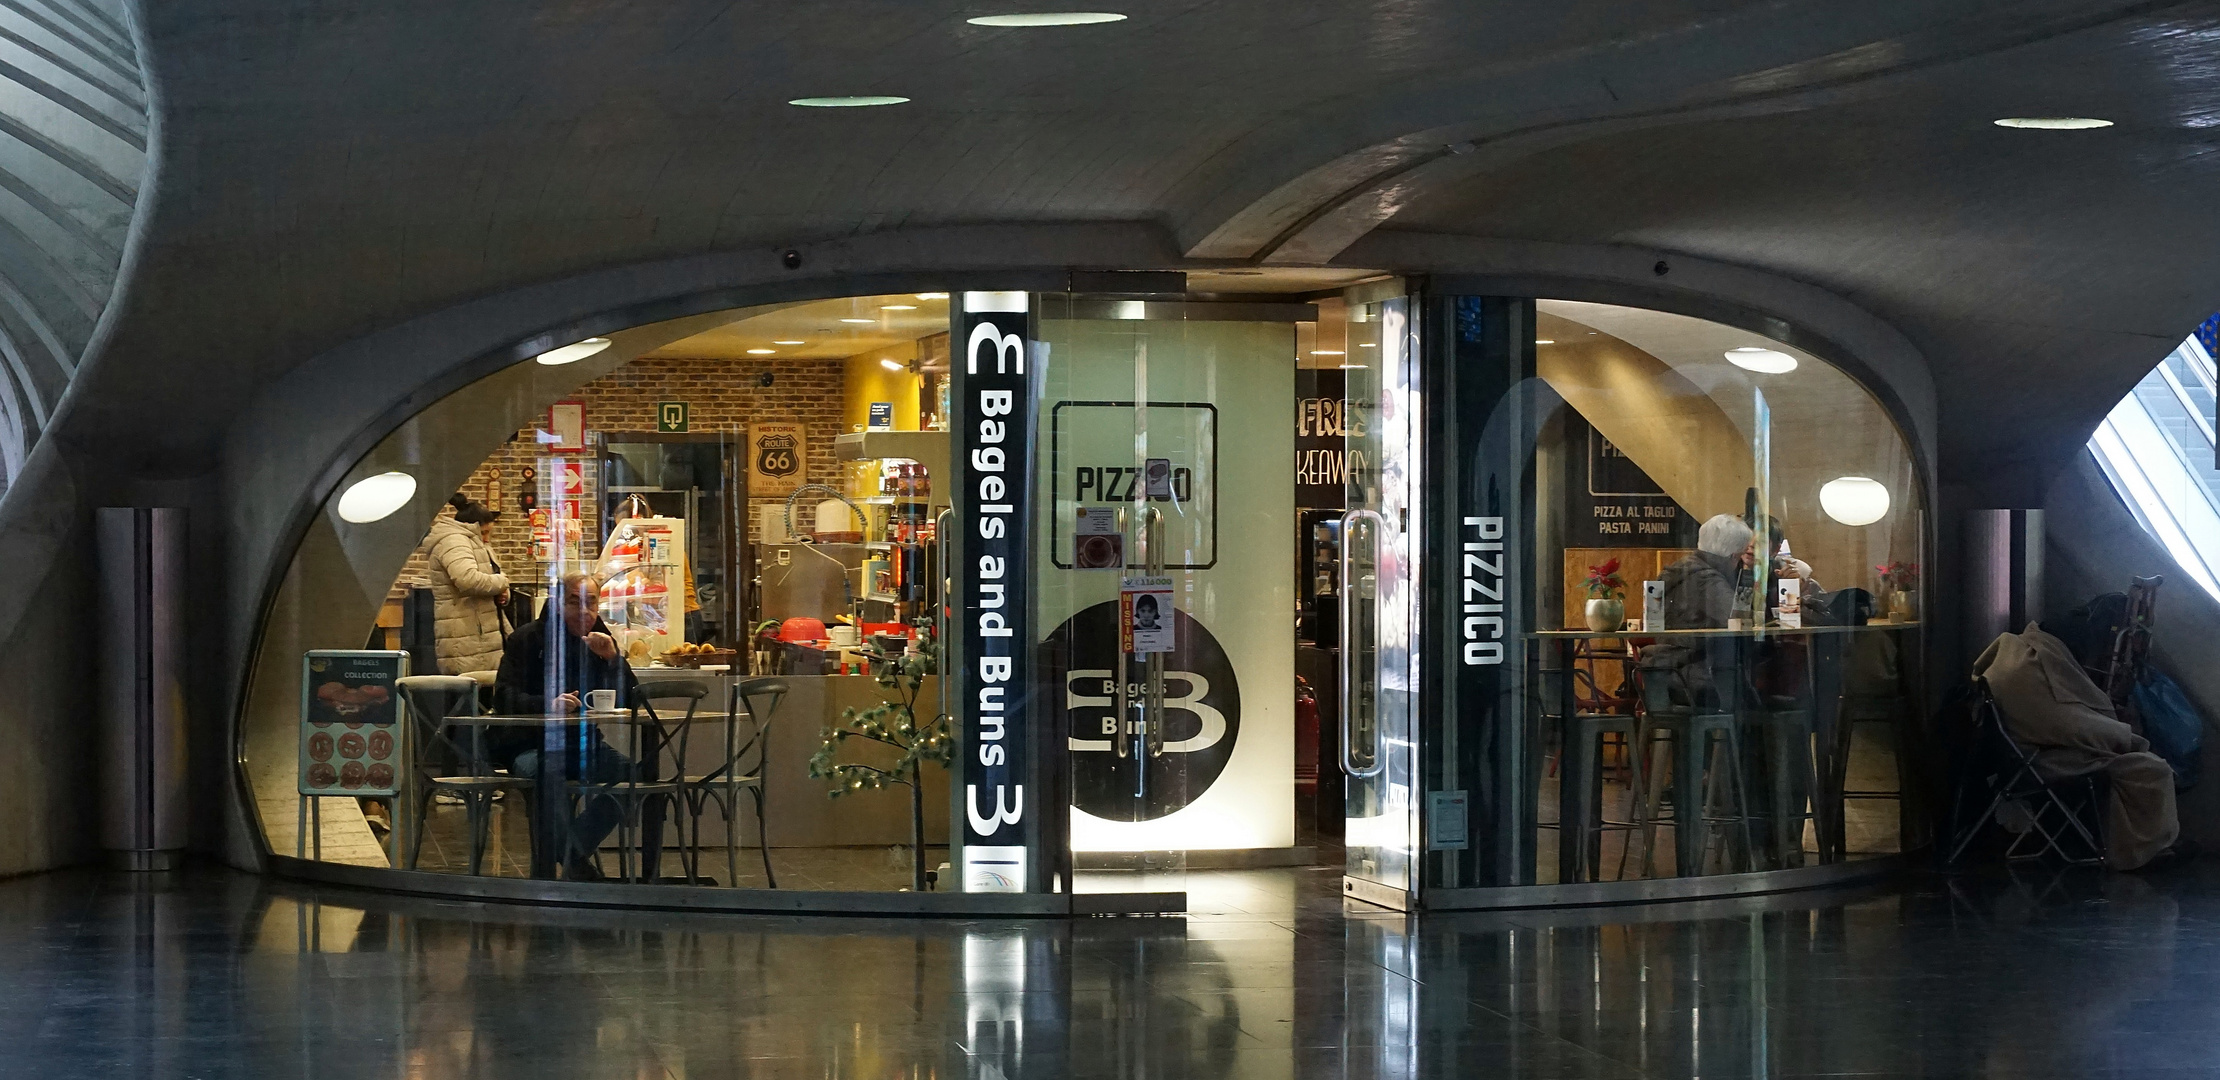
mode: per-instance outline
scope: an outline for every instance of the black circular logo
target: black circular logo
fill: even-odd
[[[1144,656],[1127,660],[1129,706],[1125,757],[1119,756],[1115,681],[1119,647],[1117,602],[1089,606],[1063,623],[1044,643],[1045,686],[1060,689],[1072,760],[1074,807],[1097,817],[1117,821],[1151,820],[1172,814],[1198,799],[1221,775],[1234,750],[1239,732],[1240,696],[1231,661],[1207,628],[1183,610],[1172,609],[1176,650],[1163,656],[1164,729],[1160,755],[1136,749],[1144,690]]]

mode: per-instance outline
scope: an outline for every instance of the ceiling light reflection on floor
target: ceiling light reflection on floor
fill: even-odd
[[[1127,15],[1108,12],[1041,12],[973,17],[965,21],[972,25],[995,27],[1041,27],[1090,25],[1124,21]]]
[[[804,97],[789,100],[788,105],[815,108],[844,108],[884,106],[908,103],[911,99],[906,97],[882,95]]]
[[[2113,121],[2086,117],[2010,117],[1994,120],[1995,125],[2008,128],[2046,130],[2089,130],[2114,126]]]

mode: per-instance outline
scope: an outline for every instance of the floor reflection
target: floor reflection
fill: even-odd
[[[2220,866],[2142,877],[2042,871],[1913,880],[1896,887],[1636,908],[1407,917],[1344,903],[1329,870],[1193,873],[1191,917],[1024,922],[691,916],[472,904],[321,889],[208,870],[143,880],[84,871],[0,882],[0,1032],[7,1075],[177,1077],[1029,1077],[2136,1076],[2213,1068],[2214,1000],[2220,990]]]

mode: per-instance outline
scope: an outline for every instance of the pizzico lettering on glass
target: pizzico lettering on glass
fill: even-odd
[[[1467,517],[1461,519],[1464,527],[1461,557],[1461,629],[1462,661],[1467,666],[1498,665],[1503,662],[1505,559],[1503,551],[1504,518],[1498,517]]]

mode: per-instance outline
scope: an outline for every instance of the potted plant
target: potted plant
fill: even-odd
[[[924,809],[920,771],[928,761],[946,767],[952,762],[956,746],[945,712],[921,723],[915,709],[925,677],[938,671],[938,647],[925,624],[913,627],[920,643],[917,650],[875,661],[871,666],[877,682],[889,691],[887,702],[865,709],[845,708],[837,725],[822,729],[823,744],[809,762],[810,776],[833,781],[827,795],[832,798],[894,784],[910,788],[912,827],[911,845],[913,888],[924,892],[931,881],[925,865]],[[875,765],[837,759],[853,739],[892,749],[894,761]]]
[[[1621,562],[1614,558],[1602,564],[1589,567],[1584,583],[1587,593],[1585,617],[1588,628],[1595,633],[1606,633],[1618,631],[1625,624],[1624,593],[1625,584],[1618,574]]]
[[[1916,590],[1920,569],[1918,564],[1901,561],[1896,561],[1883,565],[1877,565],[1876,570],[1880,573],[1889,617],[1895,621],[1910,621],[1916,618]]]

